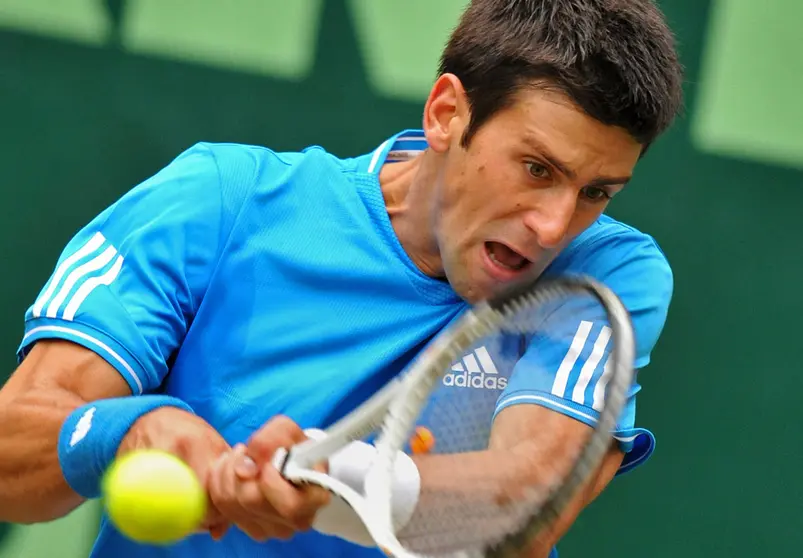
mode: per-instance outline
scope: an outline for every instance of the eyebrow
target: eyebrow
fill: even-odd
[[[552,155],[548,153],[546,149],[540,143],[529,137],[527,143],[533,147],[555,168],[560,172],[572,180],[576,179],[576,173],[569,168],[567,164],[559,160]],[[626,185],[632,178],[632,176],[608,177],[598,177],[589,182],[586,186],[595,187],[618,185]]]
[[[625,186],[631,180],[632,176],[624,176],[620,177],[600,177],[596,178],[590,182],[587,186],[594,187],[609,186],[613,186],[620,185]]]

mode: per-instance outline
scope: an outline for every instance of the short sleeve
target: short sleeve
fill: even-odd
[[[136,394],[156,389],[167,374],[169,360],[181,344],[201,300],[219,255],[234,204],[225,197],[232,190],[222,187],[218,161],[208,145],[198,144],[183,153],[157,174],[131,190],[76,234],[63,251],[51,276],[26,314],[24,337],[17,353],[21,361],[33,345],[43,338],[57,338],[72,341],[96,352],[118,370]]]
[[[573,303],[572,307],[565,307],[548,318],[555,322],[542,327],[551,335],[535,335],[529,338],[523,354],[515,366],[508,383],[497,403],[496,413],[509,406],[528,403],[544,406],[590,425],[594,425],[604,404],[605,391],[609,375],[607,364],[612,345],[611,332],[600,305]],[[636,367],[640,372],[650,361],[651,353],[664,326],[673,289],[672,273],[666,258],[650,238],[634,232],[605,239],[589,246],[584,253],[574,254],[573,268],[562,272],[587,274],[603,282],[619,296],[631,315],[636,341]],[[631,469],[648,458],[656,442],[650,431],[635,427],[636,397],[641,388],[636,380],[630,390],[626,407],[619,420],[614,434],[627,456],[621,472]]]

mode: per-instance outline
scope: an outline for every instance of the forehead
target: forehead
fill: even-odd
[[[550,154],[574,166],[583,166],[593,162],[605,164],[607,173],[627,174],[637,162],[643,146],[624,129],[602,123],[587,114],[565,94],[554,90],[535,88],[526,88],[514,95],[512,103],[492,118],[487,124],[487,132],[495,138],[487,138],[495,142],[518,145],[524,148],[538,147],[549,150]]]

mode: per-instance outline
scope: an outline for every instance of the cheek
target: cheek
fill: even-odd
[[[464,220],[467,214],[475,212],[478,207],[482,206],[489,190],[488,178],[484,166],[472,167],[460,164],[461,160],[456,163],[445,176],[445,190],[441,198],[441,210],[450,213],[459,213]]]
[[[511,200],[519,195],[516,184],[521,181],[509,175],[510,165],[496,156],[492,157],[486,155],[492,155],[488,149],[479,149],[468,154],[464,151],[451,157],[444,174],[444,190],[440,196],[437,217],[441,225],[453,238],[460,237],[464,238],[476,236],[478,230],[484,228],[487,223],[509,213]]]
[[[521,188],[521,181],[519,177],[512,175],[510,165],[498,159],[481,159],[468,166],[462,176],[462,189],[461,194],[466,198],[466,204],[472,207],[474,211],[478,211],[482,213],[493,213],[495,207],[498,211],[504,205],[509,205],[511,201],[521,195],[526,194],[527,190]]]
[[[572,220],[569,230],[568,235],[571,240],[580,234],[590,226],[600,217],[607,205],[608,204],[584,204],[582,201],[578,203],[577,210]]]

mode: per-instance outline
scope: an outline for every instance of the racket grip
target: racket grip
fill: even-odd
[[[278,448],[272,457],[271,460],[272,465],[284,476],[285,466],[288,460],[289,453],[287,449],[283,448]]]
[[[287,464],[290,460],[290,450],[283,448],[278,448],[272,457],[271,460],[272,465],[285,477],[285,469]],[[327,436],[324,431],[317,429],[310,428],[304,430],[304,434],[313,440],[319,440]]]

